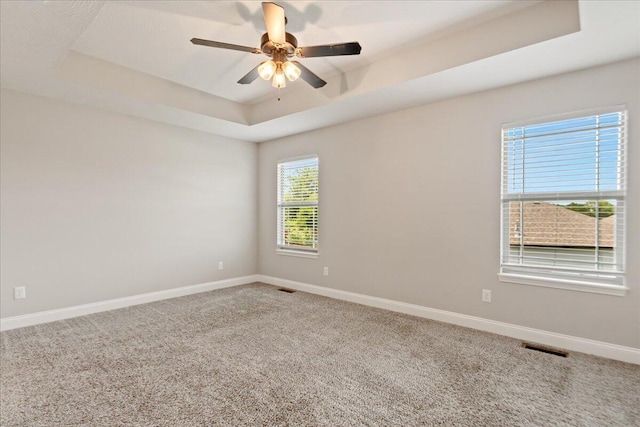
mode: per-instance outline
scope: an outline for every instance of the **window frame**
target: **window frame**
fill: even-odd
[[[628,290],[625,284],[626,246],[626,214],[616,216],[615,233],[622,236],[622,243],[618,246],[617,240],[615,246],[616,258],[620,260],[622,266],[620,271],[609,273],[605,270],[585,271],[576,272],[571,278],[570,267],[558,268],[551,268],[547,266],[523,265],[512,265],[505,262],[505,247],[510,248],[510,232],[505,231],[505,221],[509,223],[509,203],[516,201],[526,202],[560,200],[569,196],[575,199],[580,193],[583,200],[605,200],[601,193],[596,191],[580,191],[556,193],[521,194],[517,196],[506,194],[505,187],[508,176],[509,161],[505,157],[505,134],[510,129],[593,116],[617,113],[622,114],[621,127],[622,133],[618,147],[621,188],[610,193],[615,193],[624,208],[627,197],[627,163],[628,127],[628,111],[624,104],[610,107],[584,110],[501,124],[501,153],[500,210],[500,250],[499,257],[500,267],[498,275],[500,281],[511,283],[619,296],[624,296]],[[520,229],[524,226],[518,222]]]
[[[320,163],[318,154],[310,154],[306,155],[298,156],[278,160],[276,166],[276,253],[280,255],[284,255],[308,258],[319,258],[319,231],[320,227],[319,223],[320,213],[319,199],[320,189]],[[282,244],[281,239],[281,208],[286,204],[280,202],[281,193],[280,170],[280,166],[284,164],[308,159],[316,159],[316,165],[318,172],[318,199],[314,202],[309,202],[291,203],[286,205],[294,207],[311,206],[315,206],[317,210],[317,239],[316,248],[312,249]]]

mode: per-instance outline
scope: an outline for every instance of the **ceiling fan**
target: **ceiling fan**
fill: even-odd
[[[257,54],[264,54],[271,58],[261,63],[240,79],[238,84],[250,84],[259,77],[268,80],[272,79],[272,85],[279,89],[286,86],[286,80],[294,81],[300,77],[314,88],[322,88],[326,82],[297,61],[290,61],[289,58],[294,57],[302,58],[335,56],[344,55],[358,55],[362,51],[359,42],[353,42],[303,47],[298,47],[296,38],[291,34],[285,31],[286,19],[284,9],[280,6],[271,2],[263,2],[262,6],[267,32],[261,36],[260,48],[256,48],[196,38],[190,39],[193,44],[226,49],[242,51]]]

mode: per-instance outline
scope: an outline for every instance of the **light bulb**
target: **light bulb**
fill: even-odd
[[[288,61],[283,64],[283,69],[286,76],[289,80],[293,82],[299,78],[301,74],[301,71],[296,65],[289,61]]]
[[[285,75],[282,70],[279,66],[273,78],[273,81],[272,86],[278,88],[282,88],[286,87],[286,80]]]
[[[265,80],[270,80],[274,74],[276,70],[276,65],[274,61],[270,60],[266,61],[259,65],[258,70],[258,72],[261,78]]]

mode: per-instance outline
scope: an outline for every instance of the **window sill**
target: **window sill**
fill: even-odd
[[[617,296],[625,296],[628,290],[626,286],[597,283],[576,281],[551,278],[544,278],[522,274],[506,273],[498,273],[499,280],[503,282],[552,288],[584,292],[610,295]]]
[[[276,249],[276,253],[279,255],[283,255],[290,256],[306,258],[316,259],[320,256],[317,252],[313,252],[299,251],[287,249]]]

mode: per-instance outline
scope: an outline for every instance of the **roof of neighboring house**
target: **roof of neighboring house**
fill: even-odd
[[[522,233],[524,237],[524,245],[539,246],[580,247],[596,247],[595,231],[597,226],[599,238],[598,243],[600,247],[613,247],[615,242],[615,215],[602,219],[596,224],[596,218],[580,213],[562,206],[544,202],[527,202],[523,203],[524,230],[520,222],[520,203],[514,201],[510,206],[510,244],[519,244]]]
[[[615,230],[616,218],[615,214],[605,218],[601,218],[599,221],[599,233],[600,239],[599,243],[601,247],[611,247],[615,246]]]

